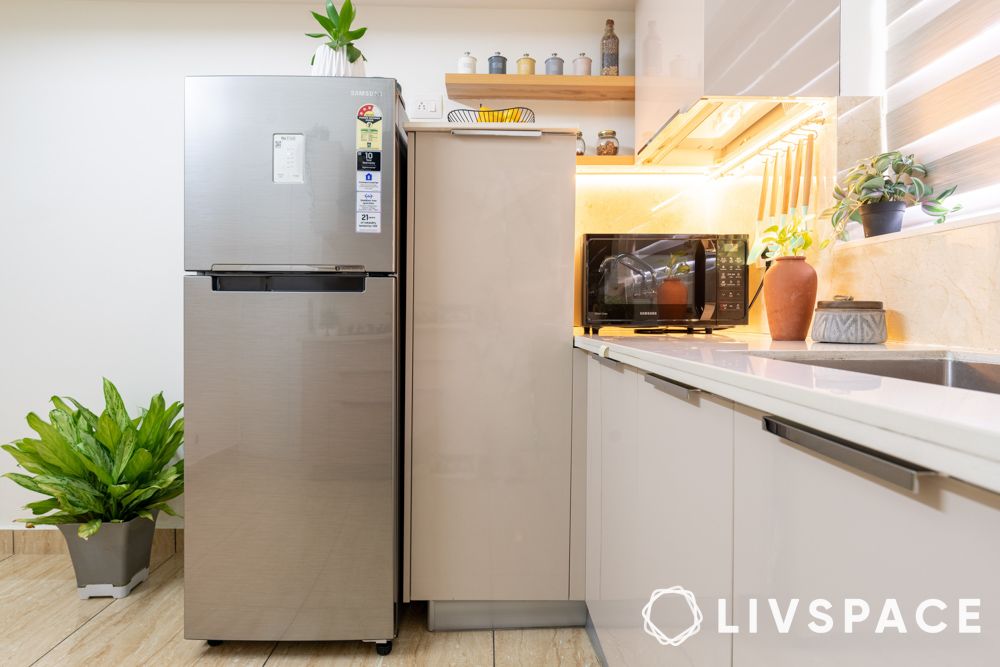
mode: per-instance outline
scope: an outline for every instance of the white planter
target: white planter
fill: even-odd
[[[310,74],[314,76],[365,76],[364,59],[360,57],[354,64],[350,63],[347,56],[346,49],[333,49],[324,44],[317,48],[311,68]]]

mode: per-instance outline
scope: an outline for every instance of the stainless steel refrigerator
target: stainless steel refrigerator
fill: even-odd
[[[399,525],[400,307],[401,215],[405,160],[404,116],[396,80],[375,78],[212,76],[185,80],[185,233],[184,322],[186,430],[185,559],[185,638],[211,640],[371,640],[387,653],[397,629]]]

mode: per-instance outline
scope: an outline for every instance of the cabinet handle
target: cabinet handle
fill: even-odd
[[[450,134],[460,136],[480,136],[503,137],[536,138],[541,137],[543,133],[539,130],[495,130],[457,129],[453,129]]]
[[[645,381],[660,390],[670,395],[683,400],[691,400],[696,394],[700,394],[701,390],[696,387],[662,377],[656,374],[648,373],[645,376]]]
[[[764,416],[762,422],[763,429],[773,434],[855,469],[877,478],[887,483],[914,493],[919,492],[919,479],[923,476],[936,474],[934,471],[888,455],[880,453],[858,444],[797,424],[772,416]]]
[[[599,362],[604,365],[614,369],[618,369],[624,365],[623,362],[618,361],[613,359],[601,356],[595,353],[591,353],[591,356]]]

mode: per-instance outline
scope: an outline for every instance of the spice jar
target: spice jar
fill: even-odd
[[[470,54],[470,52],[466,51],[463,56],[458,59],[458,73],[469,74],[474,74],[476,71],[477,63],[477,59]]]
[[[607,18],[605,31],[601,43],[601,75],[619,76],[619,39],[614,31],[614,21]]]
[[[584,140],[582,131],[577,131],[576,136],[576,155],[581,156],[585,155],[586,151],[586,145]]]
[[[531,75],[535,74],[535,67],[536,61],[526,53],[522,57],[517,60],[517,70],[518,74]]]
[[[564,72],[564,60],[555,53],[553,53],[545,62],[545,73],[548,75],[562,75]]]
[[[578,57],[573,60],[573,70],[575,75],[580,75],[589,76],[592,71],[592,59],[585,54],[585,52],[581,52]]]
[[[604,130],[599,132],[598,137],[598,142],[596,150],[596,154],[600,156],[610,156],[618,154],[619,146],[619,141],[614,130]]]
[[[501,55],[499,51],[497,51],[488,59],[489,73],[492,74],[506,74],[507,58]]]
[[[856,301],[850,296],[836,295],[832,301],[817,301],[811,334],[812,339],[816,342],[858,344],[883,344],[887,338],[886,313],[881,301]]]

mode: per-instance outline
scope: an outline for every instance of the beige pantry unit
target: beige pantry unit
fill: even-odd
[[[404,498],[404,599],[429,600],[431,629],[539,625],[584,624],[583,549],[582,527],[583,461],[573,453],[573,262],[575,174],[575,129],[549,129],[506,124],[409,126],[409,147],[406,387]]]

